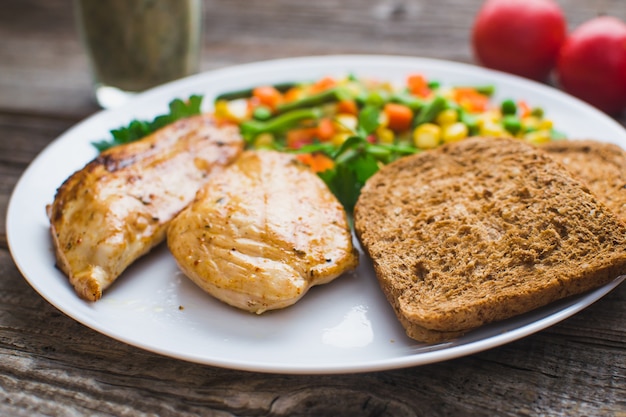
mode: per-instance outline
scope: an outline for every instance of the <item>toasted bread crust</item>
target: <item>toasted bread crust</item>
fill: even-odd
[[[626,220],[626,151],[614,144],[592,140],[568,140],[549,142],[541,147],[573,174],[585,183],[598,198],[623,219]]]
[[[490,138],[473,138],[399,160],[383,168],[367,182],[355,207],[354,222],[357,235],[372,260],[380,285],[410,337],[427,342],[446,340],[488,323],[519,315],[557,300],[601,286],[626,272],[626,226],[589,192],[588,188],[543,152],[518,140]]]

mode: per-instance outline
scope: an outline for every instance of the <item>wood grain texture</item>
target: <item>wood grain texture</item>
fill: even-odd
[[[175,360],[132,347],[100,334],[67,317],[38,295],[26,282],[10,258],[4,220],[0,224],[0,416],[332,416],[626,416],[626,285],[622,285],[591,307],[560,324],[522,340],[472,356],[426,366],[363,374],[303,376],[266,374],[228,370]],[[234,64],[283,57],[345,53],[378,53],[414,55],[473,63],[467,35],[480,0],[325,0],[304,2],[295,0],[205,0],[205,24],[202,68],[206,70]],[[98,110],[91,97],[88,63],[76,36],[71,0],[0,0],[0,218],[5,219],[10,193],[26,167],[41,150],[66,129]],[[626,3],[622,0],[561,0],[572,27],[594,15],[600,8],[626,20]],[[626,115],[618,121],[626,126]]]

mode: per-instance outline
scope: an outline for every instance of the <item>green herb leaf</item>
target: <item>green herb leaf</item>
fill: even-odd
[[[370,134],[375,131],[379,124],[380,107],[372,105],[368,105],[362,109],[359,113],[358,118],[358,134],[364,139]]]
[[[357,157],[353,159],[349,165],[350,165],[353,170],[358,181],[359,192],[361,188],[370,177],[377,172],[379,168],[378,161],[372,154],[366,152],[361,154]]]
[[[428,123],[434,120],[439,113],[446,108],[446,100],[441,96],[435,96],[435,98],[429,103],[424,106],[420,111],[414,121],[415,126],[418,126],[424,123]]]
[[[175,99],[169,103],[169,113],[157,116],[151,121],[133,120],[126,126],[111,130],[112,139],[105,139],[91,143],[100,152],[115,146],[132,142],[142,139],[157,130],[180,119],[200,114],[203,96],[199,95],[191,95],[188,100]]]
[[[362,186],[359,182],[355,171],[350,164],[337,164],[334,169],[325,171],[318,174],[327,185],[331,191],[340,201],[348,213],[352,212],[358,198]]]
[[[365,141],[364,137],[358,136],[351,136],[341,144],[341,145],[334,153],[331,157],[339,162],[347,159],[345,155],[348,150],[353,149],[358,149]]]

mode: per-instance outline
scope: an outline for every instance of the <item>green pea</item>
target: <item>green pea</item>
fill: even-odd
[[[481,86],[478,86],[474,87],[476,91],[477,91],[482,94],[489,96],[491,96],[494,94],[495,90],[495,86],[491,85],[485,85]]]
[[[509,114],[503,117],[502,121],[504,128],[512,134],[514,135],[518,133],[521,129],[522,127],[521,122],[517,116]]]
[[[469,135],[474,135],[478,133],[479,129],[478,118],[474,115],[468,113],[464,111],[459,111],[459,120],[467,126],[469,131]]]
[[[389,99],[387,95],[382,91],[372,91],[367,97],[365,101],[365,105],[383,106]]]
[[[544,114],[544,112],[542,108],[540,107],[536,107],[531,110],[531,115],[536,117],[539,118],[543,118]]]
[[[265,106],[257,106],[253,111],[253,115],[254,119],[258,120],[262,120],[262,121],[270,119],[272,116],[272,110]]]
[[[517,107],[514,101],[509,99],[502,101],[501,107],[501,111],[503,115],[515,115],[517,111]]]

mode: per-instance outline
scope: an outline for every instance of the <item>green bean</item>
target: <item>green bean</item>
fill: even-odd
[[[240,128],[243,135],[247,138],[254,137],[262,133],[275,133],[286,130],[292,127],[302,120],[309,119],[317,119],[321,117],[321,110],[318,108],[308,108],[304,109],[298,109],[279,115],[272,119],[264,121],[252,120],[246,121],[241,123]]]
[[[230,101],[232,100],[252,97],[254,88],[246,88],[248,89],[237,90],[220,94],[215,98],[215,102],[222,100]],[[298,85],[297,83],[291,82],[284,83],[279,83],[271,86],[275,88],[280,92],[284,92]]]
[[[382,147],[389,150],[391,152],[398,154],[407,155],[415,153],[419,150],[414,146],[407,144],[377,144],[377,146]]]
[[[374,144],[368,144],[366,147],[366,152],[375,157],[376,159],[381,160],[387,163],[392,154],[391,150],[388,149],[383,146],[381,146]]]
[[[456,86],[453,88],[467,88],[472,89],[478,92],[479,93],[490,97],[494,94],[495,90],[495,86],[493,85],[483,85],[481,86],[469,86],[471,87],[463,86]]]
[[[419,110],[425,106],[425,101],[410,94],[405,92],[406,93],[399,93],[391,95],[389,101],[392,102],[404,105],[410,108],[415,112],[419,111]]]
[[[349,94],[346,90],[340,87],[335,87],[316,94],[304,97],[298,100],[278,105],[276,110],[280,113],[313,106],[318,106],[329,102],[342,100],[348,98]]]

